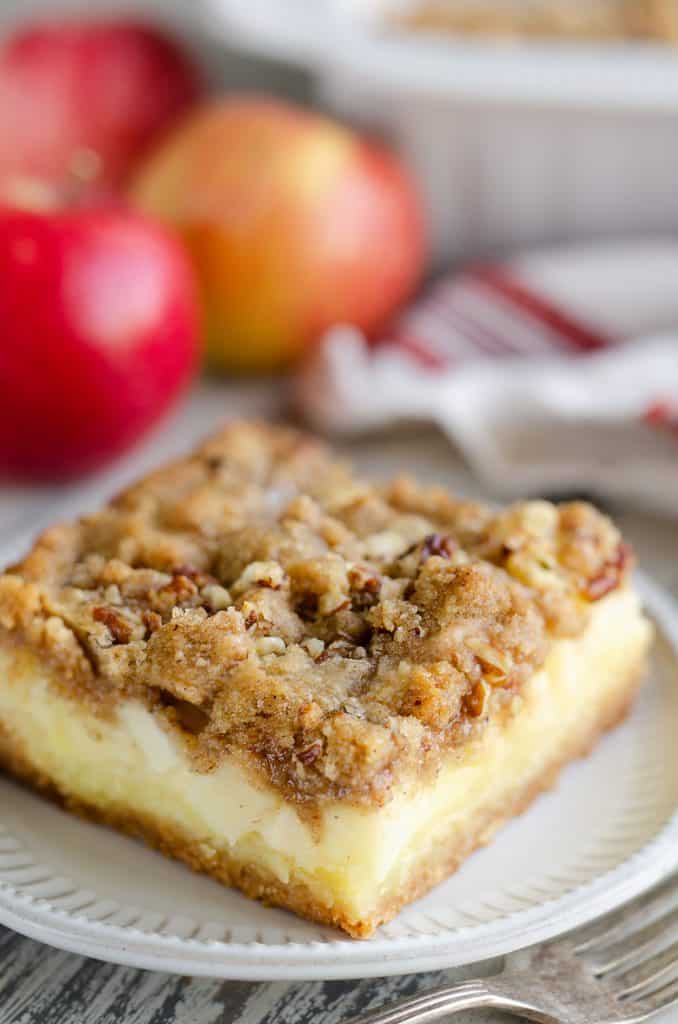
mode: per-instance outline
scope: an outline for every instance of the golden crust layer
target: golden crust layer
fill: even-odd
[[[442,756],[483,729],[489,719],[511,713],[525,681],[542,665],[554,638],[582,634],[592,605],[626,579],[631,558],[612,523],[586,503],[523,502],[499,513],[402,479],[376,487],[355,478],[346,467],[333,461],[321,444],[291,429],[243,422],[229,427],[188,457],[153,474],[95,514],[45,532],[26,559],[0,578],[0,628],[3,642],[25,644],[58,669],[59,688],[104,715],[114,711],[117,700],[136,696],[187,746],[197,771],[208,771],[236,749],[253,756],[267,779],[299,803],[333,799],[383,803],[395,783],[411,773],[434,772]]]
[[[418,30],[451,32],[481,36],[532,37],[549,37],[577,40],[647,39],[678,42],[678,3],[674,0],[596,0],[590,3],[570,0],[545,0],[536,3],[523,0],[424,0],[399,20],[405,27]]]
[[[197,844],[194,837],[181,834],[175,826],[148,816],[141,817],[134,809],[121,806],[106,810],[73,798],[71,794],[60,792],[51,779],[34,766],[24,750],[0,727],[0,766],[39,790],[72,812],[142,839],[165,854],[184,862],[194,870],[204,873],[269,905],[283,907],[322,924],[339,927],[355,938],[366,938],[381,924],[393,918],[403,906],[421,897],[456,870],[475,849],[486,844],[505,822],[524,812],[537,797],[556,783],[561,769],[574,759],[587,755],[603,733],[617,725],[628,713],[642,677],[643,666],[629,665],[627,685],[618,689],[590,727],[572,738],[568,746],[556,751],[540,777],[515,793],[511,802],[482,812],[470,821],[462,840],[456,836],[438,845],[433,856],[429,855],[416,866],[407,883],[368,917],[357,920],[350,918],[340,909],[321,902],[302,881],[293,878],[284,883],[261,866],[236,860],[223,851],[210,850],[204,841]]]

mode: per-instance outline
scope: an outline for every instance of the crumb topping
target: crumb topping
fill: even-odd
[[[145,478],[97,513],[45,532],[25,560],[0,577],[0,628],[54,663],[59,687],[106,714],[122,698],[140,698],[185,745],[198,771],[212,771],[228,753],[240,753],[256,763],[271,781],[300,803],[340,797],[357,801],[381,801],[406,773],[435,767],[442,754],[479,733],[493,715],[510,713],[526,681],[543,663],[553,638],[578,636],[586,626],[592,604],[621,584],[632,559],[613,524],[588,504],[529,501],[498,512],[404,478],[384,485],[367,484],[330,457],[322,444],[294,430],[257,423],[237,423],[208,441],[192,455]]]

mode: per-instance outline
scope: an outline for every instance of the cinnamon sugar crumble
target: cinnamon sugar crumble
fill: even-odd
[[[0,625],[6,636],[37,650],[56,667],[57,684],[71,696],[110,711],[121,698],[140,698],[185,744],[198,771],[210,771],[229,752],[254,758],[269,780],[299,802],[339,797],[380,802],[401,776],[435,766],[440,755],[484,728],[490,716],[509,711],[528,678],[542,665],[553,638],[579,635],[587,625],[591,604],[624,582],[632,559],[612,522],[585,503],[522,502],[498,513],[404,478],[378,487],[356,479],[344,465],[331,460],[322,444],[291,429],[243,422],[229,427],[188,457],[149,476],[94,515],[46,531],[23,562],[0,577]]]

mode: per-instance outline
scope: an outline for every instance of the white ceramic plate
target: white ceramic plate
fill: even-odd
[[[566,769],[557,788],[502,831],[489,847],[473,856],[459,872],[366,941],[345,940],[336,932],[297,919],[285,912],[264,908],[113,832],[78,821],[8,780],[0,780],[0,923],[52,945],[104,960],[177,973],[250,980],[355,978],[451,967],[495,956],[550,937],[590,920],[650,885],[678,864],[678,607],[657,586],[641,580],[643,595],[659,631],[649,680],[630,719],[604,740],[591,757]]]
[[[343,70],[379,86],[423,94],[487,101],[514,102],[540,106],[565,104],[586,108],[673,110],[678,106],[678,51],[668,46],[643,43],[571,44],[556,41],[500,43],[423,34],[381,32],[365,17],[350,16],[351,2],[342,0],[203,0],[211,34],[218,34],[231,43],[235,40],[265,55],[302,63],[322,72]]]

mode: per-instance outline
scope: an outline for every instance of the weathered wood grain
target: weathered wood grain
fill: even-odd
[[[353,1014],[449,980],[477,974],[479,969],[365,981],[294,984],[257,984],[191,979],[119,967],[54,950],[0,928],[0,1024],[223,1024],[338,1024]],[[474,1020],[488,1023],[501,1018],[487,1014]],[[492,965],[484,965],[481,973],[487,973]]]

